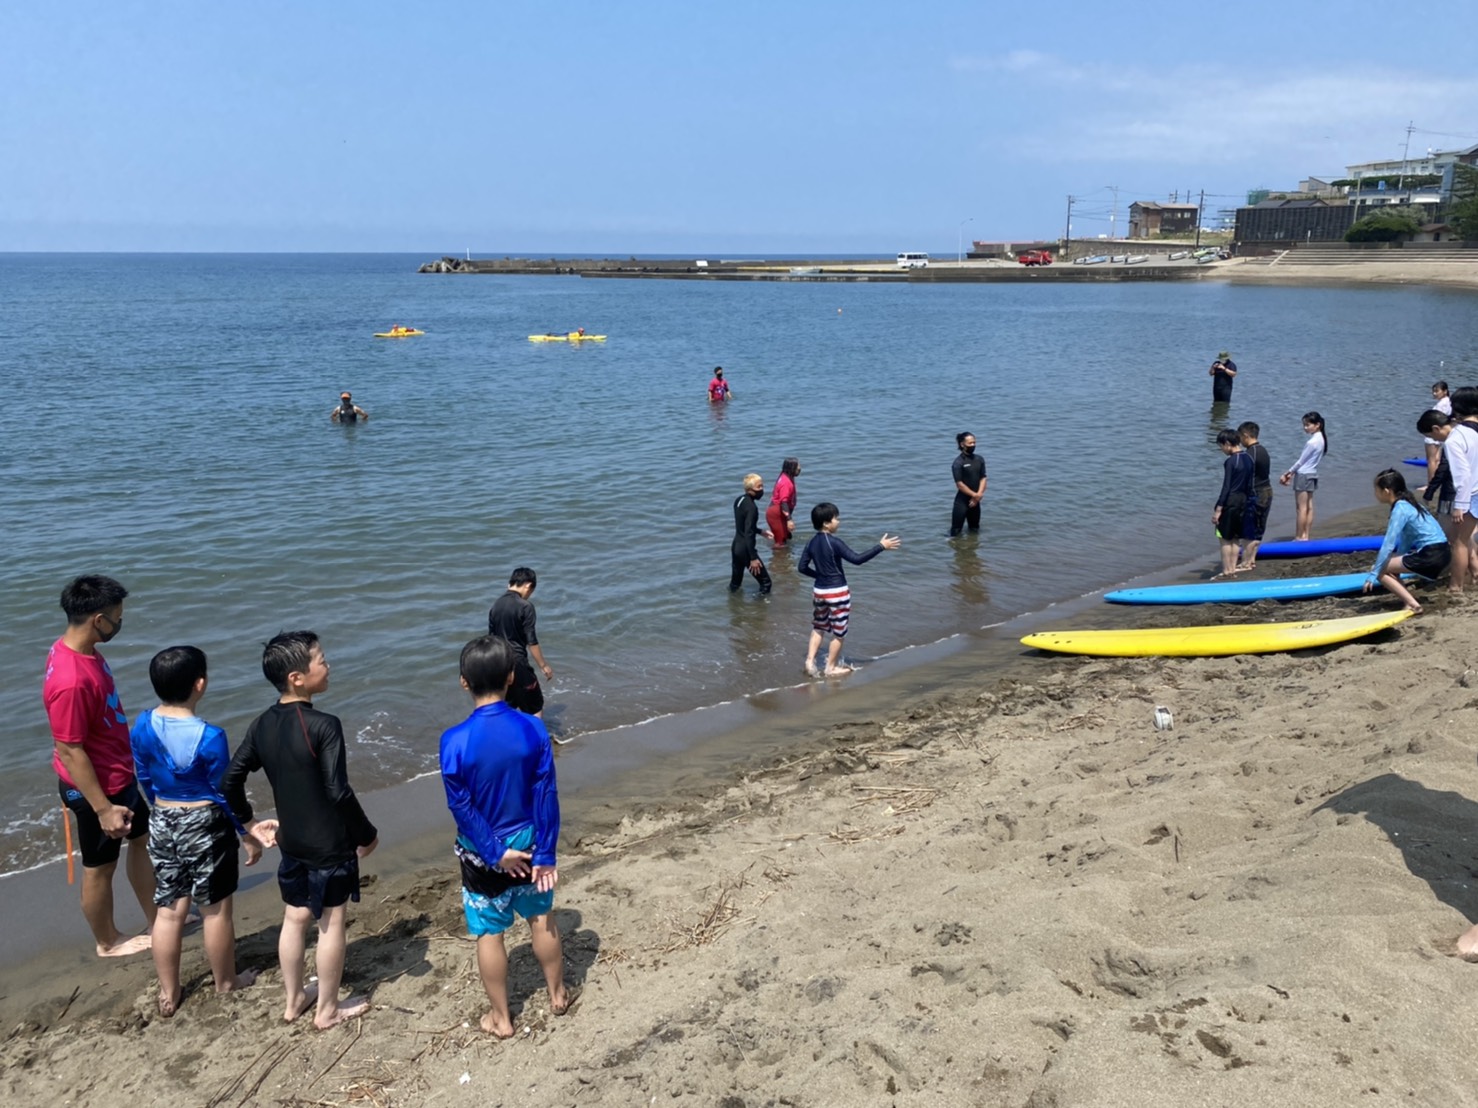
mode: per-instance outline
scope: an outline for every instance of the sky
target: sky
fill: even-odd
[[[1293,189],[1302,177],[1339,175],[1346,164],[1401,156],[1408,137],[1413,154],[1478,144],[1478,79],[1463,48],[1470,4],[1435,0],[1407,13],[1365,0],[1218,4],[877,0],[704,3],[699,0],[459,0],[413,5],[376,0],[233,4],[79,0],[65,5],[7,4],[0,15],[0,251],[388,251],[501,257],[504,253],[885,255],[911,249],[947,256],[972,240],[1060,238],[1072,195],[1074,238],[1125,231],[1129,203],[1206,193],[1207,213],[1240,204],[1250,188]]]

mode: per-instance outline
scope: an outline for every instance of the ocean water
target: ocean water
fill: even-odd
[[[674,714],[797,682],[809,623],[809,582],[794,573],[800,547],[771,556],[772,596],[727,593],[733,500],[751,469],[772,483],[785,455],[801,458],[799,518],[823,498],[842,508],[842,537],[862,550],[888,530],[905,544],[849,574],[856,600],[847,655],[860,662],[969,631],[1201,555],[1215,560],[1210,512],[1221,478],[1215,430],[1253,418],[1278,468],[1298,456],[1303,411],[1323,411],[1332,442],[1316,504],[1321,515],[1368,502],[1373,473],[1421,447],[1412,427],[1434,380],[1474,381],[1471,293],[1417,288],[1319,289],[1236,287],[1216,283],[930,286],[417,275],[415,256],[0,255],[0,499],[2,608],[0,643],[0,873],[57,857],[61,830],[39,687],[46,649],[62,630],[58,591],[77,572],[108,572],[130,588],[124,633],[105,649],[130,715],[153,704],[146,663],[156,649],[190,641],[209,653],[212,678],[202,712],[236,738],[274,695],[259,673],[260,644],[281,628],[310,627],[321,633],[334,675],[320,706],[341,716],[351,737],[350,774],[362,791],[433,769],[438,733],[467,712],[455,661],[518,564],[537,569],[540,640],[557,675],[546,691],[550,727],[567,737]],[[947,540],[956,431],[977,434],[991,479],[981,538]],[[1230,407],[1212,408],[1206,367],[1225,346],[1242,368]],[[610,336],[605,344],[529,344],[526,335],[581,327]],[[372,415],[367,425],[336,427],[327,418],[344,388]],[[721,363],[736,393],[729,406],[710,407],[703,387]],[[1292,496],[1275,499],[1270,535],[1291,534]],[[425,328],[425,337],[388,342],[370,336],[396,322]],[[620,730],[560,755],[599,761]]]

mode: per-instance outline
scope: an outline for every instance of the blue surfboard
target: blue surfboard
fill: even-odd
[[[1264,542],[1258,548],[1258,557],[1303,557],[1380,550],[1384,535],[1369,535],[1299,541]]]
[[[1427,462],[1425,458],[1409,458],[1403,459],[1403,463],[1407,465],[1425,467],[1427,466]]]
[[[1266,599],[1291,600],[1353,594],[1361,592],[1368,575],[1362,573],[1354,573],[1285,579],[1217,581],[1193,584],[1118,590],[1105,594],[1104,600],[1114,603],[1145,605],[1184,605],[1206,603],[1249,603]]]

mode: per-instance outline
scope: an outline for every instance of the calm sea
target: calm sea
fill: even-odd
[[[189,641],[208,651],[213,679],[202,711],[236,738],[274,695],[259,673],[260,644],[280,628],[316,628],[333,665],[332,689],[319,703],[345,720],[353,779],[364,790],[432,769],[439,731],[466,714],[455,661],[518,564],[537,569],[540,637],[555,672],[547,720],[566,737],[681,712],[796,682],[809,623],[809,583],[793,571],[800,550],[773,555],[774,594],[726,592],[733,500],[751,469],[773,482],[785,455],[801,458],[800,515],[821,498],[841,506],[844,538],[863,549],[887,529],[905,544],[851,574],[856,602],[848,655],[859,662],[989,624],[1214,551],[1209,515],[1222,470],[1213,435],[1225,422],[1259,421],[1276,466],[1289,466],[1301,447],[1300,415],[1313,407],[1326,415],[1332,448],[1316,503],[1322,514],[1366,503],[1374,472],[1421,447],[1411,428],[1434,380],[1473,381],[1471,294],[1427,289],[1298,289],[1189,284],[933,286],[418,276],[414,256],[0,256],[0,516],[3,520],[0,679],[0,873],[58,856],[61,833],[39,686],[46,649],[63,627],[56,595],[74,573],[108,572],[131,589],[124,634],[105,650],[131,715],[152,704],[146,661],[160,647]],[[974,431],[990,466],[983,539],[947,541],[955,432]],[[1212,411],[1206,365],[1225,346],[1242,367],[1230,411]],[[527,334],[580,327],[610,336],[603,345],[529,344]],[[366,426],[334,427],[327,416],[344,388],[373,416]],[[721,363],[736,392],[727,408],[706,404],[704,384]],[[424,328],[423,338],[388,342],[370,336],[396,322]],[[1276,499],[1271,533],[1291,533],[1291,496]],[[602,742],[571,745],[562,757],[601,760]]]

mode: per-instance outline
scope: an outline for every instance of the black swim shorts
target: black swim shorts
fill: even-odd
[[[1443,542],[1429,545],[1402,556],[1402,563],[1406,570],[1429,580],[1436,579],[1448,568],[1451,560],[1450,544]]]
[[[515,661],[513,681],[508,690],[505,699],[509,706],[530,715],[535,715],[541,711],[545,703],[541,688],[533,669],[526,661]]]
[[[84,868],[98,868],[116,863],[120,855],[122,839],[110,838],[102,829],[98,816],[81,792],[58,778],[59,790],[64,805],[74,813],[77,822],[78,842]],[[125,838],[131,841],[148,834],[150,811],[134,781],[122,790],[107,797],[111,803],[131,809],[133,815],[130,829]]]
[[[324,909],[338,907],[351,900],[360,901],[360,880],[357,854],[346,861],[329,867],[311,867],[283,853],[278,873],[278,881],[283,902],[288,906],[311,909],[315,919],[321,918]]]

